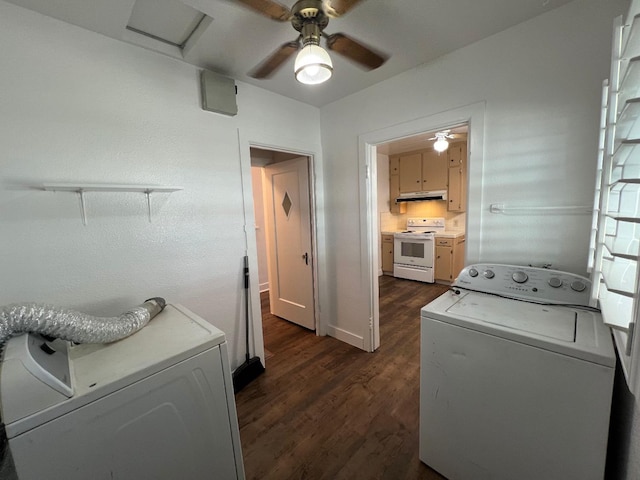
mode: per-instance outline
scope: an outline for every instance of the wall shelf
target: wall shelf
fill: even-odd
[[[177,191],[183,190],[183,187],[175,186],[147,185],[110,184],[54,183],[44,183],[41,188],[45,191],[52,191],[73,192],[78,194],[80,199],[81,213],[81,217],[84,225],[87,225],[87,215],[85,199],[85,193],[90,192],[137,192],[145,194],[146,198],[148,217],[150,223],[152,220],[151,193],[171,193]]]

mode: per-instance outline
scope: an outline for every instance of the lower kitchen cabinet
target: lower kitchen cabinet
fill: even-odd
[[[389,234],[382,234],[382,240],[381,245],[382,249],[382,253],[381,257],[382,261],[382,268],[383,274],[393,275],[394,251],[394,239],[393,235]]]
[[[437,283],[451,283],[458,275],[464,266],[464,258],[465,236],[463,235],[456,238],[442,238],[436,237],[435,244],[434,278]]]

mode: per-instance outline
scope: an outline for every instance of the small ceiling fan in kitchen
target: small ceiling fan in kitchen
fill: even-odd
[[[436,132],[434,137],[427,139],[428,141],[435,140],[433,147],[437,152],[442,152],[448,149],[449,143],[447,139],[452,139],[456,136],[450,132],[452,131],[448,129],[442,131]]]
[[[299,82],[307,84],[319,84],[329,79],[334,71],[330,56],[320,44],[321,37],[325,40],[326,48],[339,54],[367,70],[377,69],[387,60],[387,56],[368,47],[343,33],[327,34],[323,32],[331,19],[343,16],[362,0],[298,0],[291,9],[273,0],[233,0],[276,21],[289,22],[299,34],[296,40],[283,44],[248,74],[253,78],[264,79],[269,77],[279,69],[290,56],[299,51],[295,60],[294,73]]]

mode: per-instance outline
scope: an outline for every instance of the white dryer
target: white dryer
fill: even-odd
[[[0,373],[0,395],[2,414],[17,475],[20,480],[63,479],[68,480],[199,480],[209,478],[232,480],[244,478],[238,426],[225,338],[222,332],[182,306],[168,305],[145,328],[125,339],[106,345],[69,345],[59,340],[50,342],[38,335],[27,334],[12,338],[7,345]]]
[[[603,480],[615,364],[615,355],[609,329],[604,326],[600,314],[589,306],[590,280],[569,273],[537,268],[491,264],[467,266],[460,274],[451,290],[423,308],[421,314],[420,435],[420,459],[450,480]]]

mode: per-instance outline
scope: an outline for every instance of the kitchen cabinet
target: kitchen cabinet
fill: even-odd
[[[400,193],[407,193],[421,191],[422,177],[422,152],[401,155],[398,157],[400,170],[399,177],[400,183],[399,185]]]
[[[438,283],[451,283],[458,275],[464,266],[464,258],[465,236],[462,235],[455,238],[449,238],[435,237],[435,244],[434,280]]]
[[[406,213],[406,204],[402,203],[398,204],[395,200],[400,195],[400,179],[399,174],[400,170],[399,165],[399,156],[390,157],[389,166],[389,211],[394,214],[401,214]]]
[[[430,148],[416,152],[398,155],[391,157],[390,162],[397,162],[397,167],[399,171],[399,189],[400,193],[407,193],[437,190],[446,190],[448,181],[447,174],[448,159],[446,154],[439,154]],[[390,164],[390,172],[392,172],[394,167]]]
[[[448,211],[457,212],[464,212],[466,208],[467,172],[467,148],[464,142],[450,145],[447,151],[448,163]]]
[[[430,149],[422,153],[422,186],[421,191],[447,190],[448,180],[448,156],[444,153],[439,153]]]
[[[391,275],[393,274],[394,252],[394,238],[392,234],[382,234],[382,238],[381,247],[382,253],[381,257],[382,261],[382,269],[383,273]]]
[[[400,173],[399,160],[399,156],[391,156],[389,162],[389,172],[390,176],[399,175]]]

